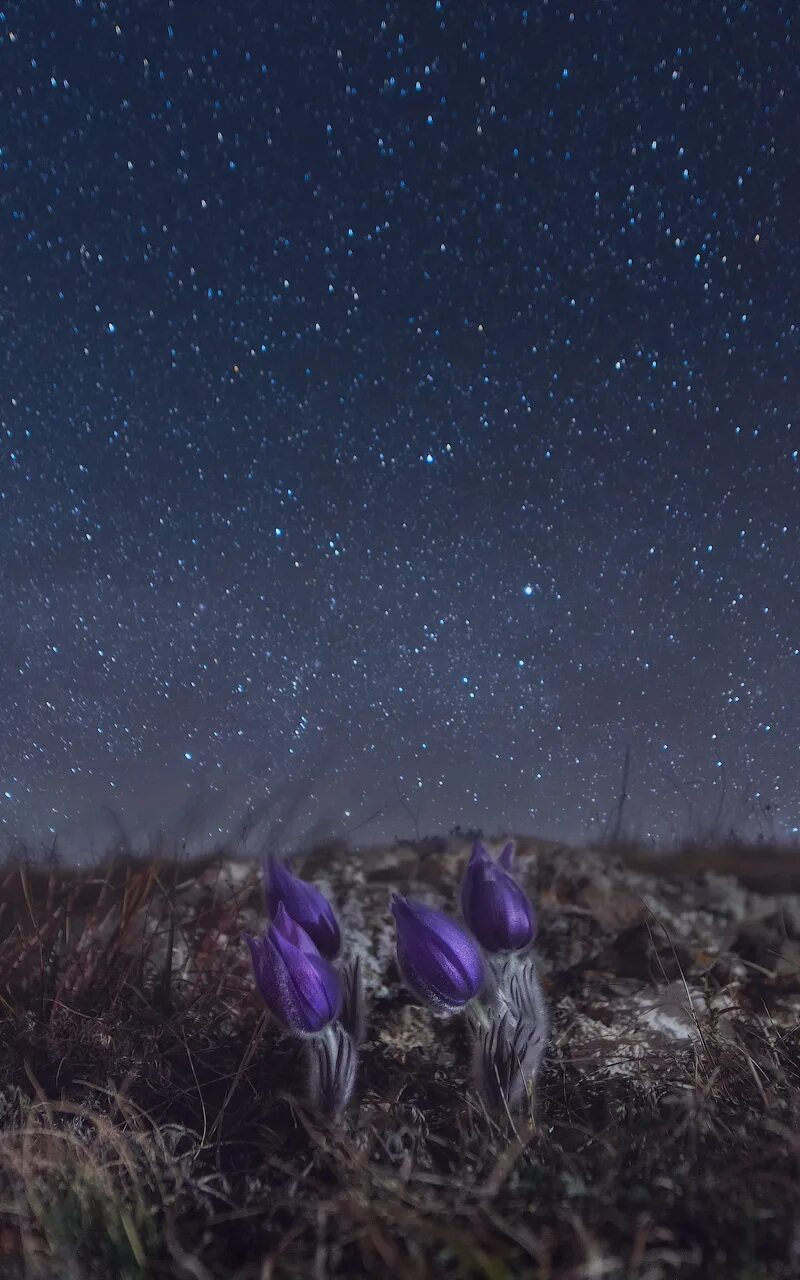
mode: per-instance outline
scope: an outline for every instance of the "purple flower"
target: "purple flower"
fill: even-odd
[[[331,905],[322,893],[313,885],[295,876],[285,863],[271,855],[266,866],[266,895],[268,910],[274,919],[281,903],[290,918],[297,922],[309,936],[321,954],[329,959],[334,959],[340,949],[341,937],[339,927]]]
[[[244,935],[250,948],[256,984],[266,1004],[275,1016],[287,1029],[301,1035],[317,1034],[337,1016],[341,1002],[341,989],[338,974],[331,964],[323,958],[307,933],[289,917],[281,902],[267,934],[261,940]]]
[[[421,903],[395,895],[391,905],[397,928],[397,958],[400,969],[408,984],[426,1004],[441,1012],[454,1012],[464,1007],[478,994],[484,984],[484,968],[482,956],[472,939],[463,928],[444,914]]]
[[[462,908],[467,924],[483,946],[490,952],[521,950],[532,941],[535,931],[535,918],[533,908],[525,892],[508,871],[513,855],[513,844],[506,846],[497,862],[493,861],[483,844],[476,840],[462,883]]]

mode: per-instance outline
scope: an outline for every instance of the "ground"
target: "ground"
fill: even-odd
[[[397,980],[388,902],[394,887],[455,911],[468,842],[454,837],[356,853],[337,846],[309,851],[303,867],[337,903],[349,948],[363,955],[371,1011],[356,1100],[339,1125],[323,1127],[305,1110],[297,1045],[280,1034],[258,1001],[240,931],[264,923],[258,866],[223,854],[197,862],[118,859],[92,872],[8,864],[0,898],[0,1276],[48,1280],[174,1277],[298,1280],[369,1276],[485,1280],[697,1277],[756,1280],[800,1278],[800,900],[795,854],[688,855],[668,862],[520,840],[517,870],[539,909],[537,951],[553,1015],[553,1037],[529,1117],[491,1116],[470,1089],[464,1026],[421,1010]]]

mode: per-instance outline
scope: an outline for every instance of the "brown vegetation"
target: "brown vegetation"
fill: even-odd
[[[777,878],[756,893],[705,868],[677,881],[654,873],[651,864],[521,841],[520,869],[540,907],[540,952],[554,1015],[554,1038],[532,1116],[520,1123],[489,1115],[467,1088],[463,1029],[418,1010],[395,980],[386,910],[390,885],[454,905],[464,850],[458,843],[351,854],[317,850],[306,865],[325,876],[353,945],[368,955],[372,1006],[357,1101],[339,1127],[321,1129],[297,1100],[297,1049],[270,1025],[255,997],[240,929],[257,927],[262,908],[256,869],[221,857],[194,863],[121,861],[91,873],[8,865],[0,889],[0,1276],[39,1279],[170,1276],[207,1278],[439,1277],[492,1280],[694,1276],[776,1280],[800,1276],[800,904]]]

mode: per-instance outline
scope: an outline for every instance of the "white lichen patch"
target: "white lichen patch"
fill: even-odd
[[[396,1011],[384,1025],[379,1034],[379,1041],[405,1053],[414,1048],[432,1049],[438,1053],[438,1046],[435,1027],[432,1020],[425,1010],[409,1005],[405,1005]]]
[[[638,995],[636,1000],[639,1010],[639,1026],[644,1030],[648,1029],[680,1045],[689,1044],[701,1038],[701,1025],[707,1018],[708,1012],[704,996],[699,991],[688,989],[678,981],[651,995],[645,992]]]

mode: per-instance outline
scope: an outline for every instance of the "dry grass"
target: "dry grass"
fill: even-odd
[[[737,1035],[706,1017],[695,1041],[677,1052],[644,1055],[631,1073],[582,1060],[571,1039],[569,1010],[597,997],[598,979],[584,966],[561,971],[551,981],[556,1033],[532,1120],[512,1125],[489,1115],[464,1086],[462,1031],[457,1024],[438,1024],[436,1053],[384,1034],[387,1027],[422,1017],[391,984],[373,1005],[357,1103],[339,1127],[323,1130],[289,1094],[296,1084],[296,1050],[269,1025],[255,998],[239,928],[260,909],[257,880],[210,861],[197,865],[125,862],[90,875],[9,866],[0,898],[0,1276],[31,1278],[180,1277],[300,1280],[371,1276],[484,1280],[704,1277],[767,1280],[800,1277],[800,1030],[770,1020],[771,984],[800,980],[753,962],[749,990],[736,1003]],[[717,996],[727,980],[724,963],[693,969],[694,961],[675,950],[678,978]]]

